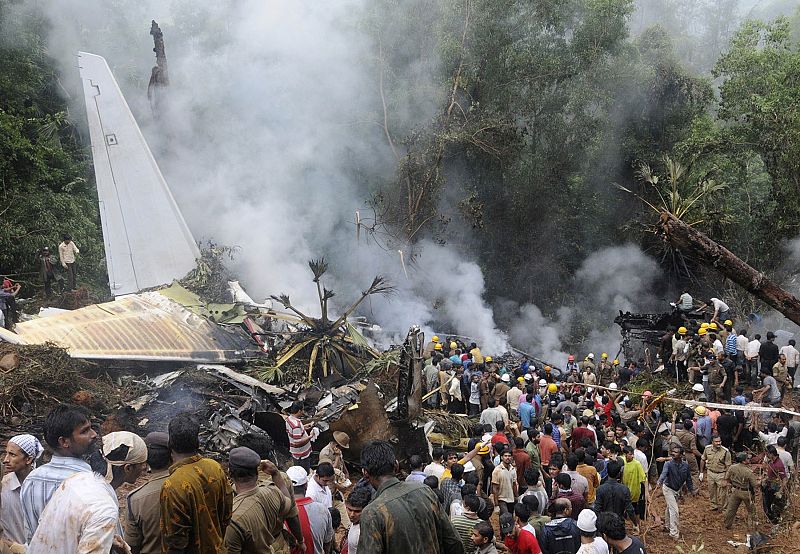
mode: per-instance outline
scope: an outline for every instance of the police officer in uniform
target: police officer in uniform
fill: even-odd
[[[725,514],[724,523],[726,530],[731,528],[740,504],[744,503],[748,513],[748,530],[752,533],[755,529],[755,512],[754,495],[758,484],[758,480],[752,470],[742,463],[748,458],[746,452],[738,452],[736,456],[736,462],[726,472],[725,480],[730,486],[729,496]]]
[[[163,483],[169,474],[168,470],[171,463],[168,434],[161,432],[150,432],[145,439],[148,450],[148,457],[147,461],[151,471],[148,481],[143,485],[130,492],[127,498],[127,513],[125,531],[125,539],[134,554],[162,554],[160,522],[161,517],[160,500],[160,494]]]
[[[704,470],[707,470],[708,477],[709,491],[712,511],[717,511],[723,509],[726,504],[726,490],[723,484],[727,470],[732,464],[732,459],[730,451],[722,445],[720,435],[714,434],[712,438],[712,444],[706,446],[701,457],[700,474],[699,478],[702,481],[704,474]]]

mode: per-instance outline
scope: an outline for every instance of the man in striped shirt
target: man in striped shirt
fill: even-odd
[[[310,423],[304,425],[300,419],[303,412],[303,403],[300,401],[295,401],[289,409],[289,415],[286,419],[286,430],[289,441],[289,450],[295,464],[304,468],[308,474],[310,471],[312,446],[311,442],[317,438],[319,430]],[[307,429],[313,427],[309,435]]]
[[[53,494],[65,479],[79,472],[92,473],[91,466],[83,459],[98,448],[98,435],[92,428],[88,411],[82,407],[64,404],[56,407],[48,414],[44,426],[44,439],[53,450],[54,454],[50,462],[33,470],[24,481],[20,492],[28,542],[32,537],[38,526],[39,518]]]

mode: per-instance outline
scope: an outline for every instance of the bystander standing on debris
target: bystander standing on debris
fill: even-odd
[[[300,419],[303,412],[303,404],[299,401],[295,401],[289,409],[289,415],[286,419],[286,431],[289,438],[289,451],[296,465],[303,467],[307,473],[310,472],[311,464],[312,441],[319,435],[319,430],[310,423],[304,425]],[[307,429],[311,429],[310,434]]]
[[[70,234],[63,234],[62,241],[59,245],[59,258],[61,265],[66,272],[67,280],[67,286],[70,291],[76,289],[76,277],[77,271],[76,258],[80,251],[73,241]]]
[[[12,329],[16,318],[16,309],[15,300],[17,295],[21,289],[21,284],[17,283],[18,284],[10,285],[8,288],[4,287],[0,290],[0,327],[4,327],[8,329]]]
[[[59,286],[59,292],[63,293],[64,287],[64,278],[57,266],[58,262],[55,256],[51,254],[49,247],[44,246],[39,255],[39,267],[40,277],[42,281],[46,298],[52,297],[52,287],[54,282],[57,282]]]

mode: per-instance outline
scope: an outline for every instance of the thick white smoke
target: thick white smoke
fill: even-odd
[[[505,351],[508,339],[485,300],[485,280],[475,260],[454,249],[423,240],[412,266],[407,258],[405,271],[396,251],[384,251],[371,240],[357,240],[353,217],[377,184],[393,177],[397,164],[384,135],[379,82],[378,45],[365,29],[373,8],[367,0],[351,0],[329,3],[251,0],[194,3],[181,0],[132,0],[110,3],[103,0],[29,0],[17,6],[20,13],[37,11],[49,21],[48,52],[59,62],[76,121],[83,126],[81,90],[75,54],[80,49],[106,57],[166,177],[195,237],[241,248],[234,268],[252,297],[259,299],[285,291],[297,305],[316,313],[316,293],[306,261],[324,255],[332,263],[325,285],[337,292],[338,308],[350,303],[377,273],[387,276],[399,291],[393,298],[372,298],[362,310],[399,338],[411,324],[421,324],[429,331],[446,331],[474,337],[488,354]],[[641,309],[651,303],[647,284],[654,279],[656,264],[631,245],[598,252],[586,259],[573,284],[585,293],[578,305],[561,309],[552,322],[534,305],[501,307],[514,312],[507,329],[512,342],[538,356],[561,364],[566,358],[563,344],[570,331],[588,321],[608,323],[589,330],[580,347],[611,351],[619,342],[618,330],[611,322],[618,308]],[[393,43],[408,50],[408,68],[395,70],[415,91],[389,107],[389,115],[405,130],[430,120],[440,106],[435,91],[446,93],[436,73],[438,61],[398,25]],[[158,20],[164,35],[170,75],[166,108],[154,117],[145,95],[153,61],[150,19]]]

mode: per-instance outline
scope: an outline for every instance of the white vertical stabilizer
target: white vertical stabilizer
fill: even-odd
[[[78,57],[86,104],[110,287],[112,294],[117,296],[168,283],[183,276],[194,268],[200,254],[196,243],[136,122],[104,58],[93,54],[79,52]]]

